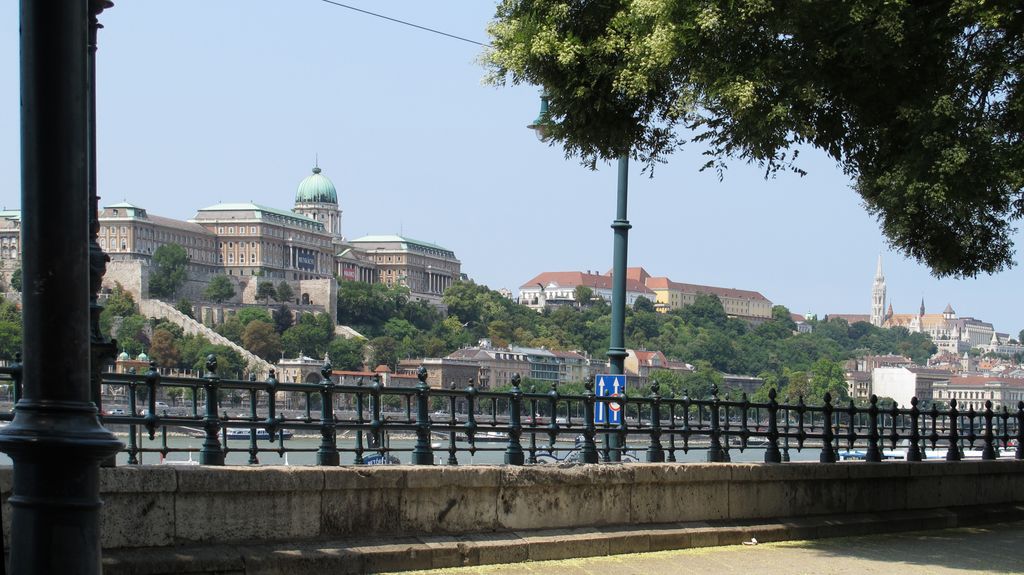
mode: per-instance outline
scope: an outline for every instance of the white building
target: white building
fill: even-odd
[[[870,394],[874,394],[880,398],[885,397],[893,398],[900,408],[911,408],[911,398],[918,397],[920,407],[922,402],[931,402],[933,398],[933,383],[947,381],[954,375],[948,371],[917,367],[902,366],[900,367],[877,367],[872,370]]]

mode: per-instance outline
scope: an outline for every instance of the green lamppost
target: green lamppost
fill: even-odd
[[[628,232],[631,226],[627,218],[628,176],[628,154],[623,153],[618,159],[617,196],[616,218],[611,226],[614,231],[614,240],[611,317],[610,344],[607,354],[611,374],[624,374],[624,361],[627,355],[624,338],[624,331],[626,296],[626,275],[628,244]],[[544,141],[548,138],[549,112],[549,103],[547,93],[541,93],[541,108],[538,117],[527,127],[534,130],[539,140]],[[618,434],[612,433],[606,436],[610,459],[617,462],[620,458]]]

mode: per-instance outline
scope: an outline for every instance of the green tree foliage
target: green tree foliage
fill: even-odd
[[[151,340],[148,354],[160,367],[169,368],[176,368],[180,366],[181,362],[181,354],[177,343],[175,334],[168,330],[161,328],[155,328]]]
[[[374,368],[380,365],[385,365],[394,371],[397,365],[399,350],[399,342],[393,338],[388,336],[382,336],[372,339],[369,344],[371,351],[371,358],[369,367]]]
[[[633,309],[637,312],[655,312],[655,307],[653,302],[649,298],[642,296],[638,296],[634,302]]]
[[[182,246],[175,244],[165,244],[158,247],[152,254],[152,265],[149,284],[149,292],[152,297],[163,299],[172,299],[187,279],[187,267],[189,259],[187,252]]]
[[[333,365],[336,369],[345,370],[357,371],[363,368],[366,340],[362,338],[355,337],[347,339],[340,337],[336,337],[329,345],[329,355]]]
[[[579,285],[574,288],[573,296],[574,300],[579,307],[590,305],[593,295],[593,291],[589,286]]]
[[[20,352],[22,347],[22,316],[20,310],[16,304],[5,300],[0,300],[0,358],[11,360],[14,358],[15,354]]]
[[[682,379],[682,391],[689,397],[693,399],[705,399],[711,396],[712,386],[716,386],[723,394],[727,391],[723,388],[724,383],[724,379],[720,372],[714,368],[710,362],[701,360],[694,363],[695,371],[685,375]]]
[[[246,326],[253,321],[261,321],[272,324],[273,320],[271,314],[266,309],[258,307],[243,307],[237,311],[234,315],[243,326]]]
[[[284,354],[289,357],[294,357],[300,354],[317,358],[323,357],[327,350],[328,345],[333,337],[333,323],[330,317],[323,313],[313,314],[301,314],[295,325],[286,330],[281,337]]]
[[[273,283],[269,281],[259,281],[257,287],[256,300],[263,299],[268,306],[271,299],[277,300],[278,296],[277,291]]]
[[[1017,2],[973,1],[922,2],[888,1],[779,3],[756,0],[711,3],[695,0],[653,0],[642,2],[579,2],[571,0],[502,0],[489,30],[493,47],[487,54],[493,83],[528,83],[543,86],[550,98],[547,136],[589,165],[630,154],[652,167],[688,141],[701,144],[709,158],[705,166],[722,171],[728,158],[759,164],[769,175],[780,168],[802,172],[796,161],[799,146],[818,147],[857,180],[854,186],[894,247],[930,266],[935,275],[973,276],[980,272],[991,273],[1013,265],[1012,221],[1024,215],[1024,94],[1020,71],[1024,63],[1024,15]]]
[[[151,338],[147,335],[148,321],[144,316],[137,314],[132,314],[122,319],[116,329],[116,333],[112,334],[117,340],[119,347],[131,355],[135,356],[149,348]]]
[[[229,347],[222,345],[218,345],[212,344],[203,338],[201,338],[203,343],[196,351],[196,358],[191,367],[196,370],[205,370],[207,356],[212,354],[216,356],[218,365],[216,374],[222,378],[234,379],[242,377],[247,366],[238,353]]]
[[[10,287],[16,291],[20,293],[22,290],[22,269],[23,268],[19,267],[13,271],[10,278]]]
[[[178,311],[187,316],[194,319],[193,311],[192,307],[192,303],[189,299],[185,298],[180,298],[175,305],[175,307]]]
[[[247,323],[241,335],[242,346],[249,351],[261,358],[268,361],[275,361],[281,358],[281,353],[283,348],[281,335],[277,334],[271,322],[257,319]]]
[[[294,292],[290,285],[287,281],[282,280],[278,285],[276,289],[276,299],[280,302],[291,302],[294,298]]]
[[[213,302],[220,303],[224,302],[234,297],[236,293],[234,285],[225,275],[218,274],[213,276],[204,291],[204,297]]]
[[[275,326],[275,330],[280,334],[282,334],[294,324],[294,318],[291,309],[286,305],[282,304],[275,309],[272,315],[273,322]]]

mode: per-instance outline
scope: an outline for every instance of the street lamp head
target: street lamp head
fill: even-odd
[[[538,115],[534,122],[527,126],[529,129],[534,130],[539,141],[545,141],[548,136],[550,120],[549,113],[549,99],[546,91],[542,91],[541,96],[541,107]]]

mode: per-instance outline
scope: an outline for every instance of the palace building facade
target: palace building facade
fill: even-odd
[[[104,206],[99,215],[99,245],[113,261],[136,261],[149,266],[154,252],[163,245],[174,244],[184,247],[189,257],[189,277],[202,278],[214,274],[224,274],[241,278],[257,276],[274,280],[299,281],[336,278],[340,281],[356,281],[409,287],[411,298],[440,305],[442,291],[461,277],[461,264],[452,250],[402,236],[370,236],[350,241],[342,234],[342,214],[335,185],[316,165],[310,174],[299,183],[291,211],[250,203],[220,203],[199,209],[194,217],[186,221],[151,214],[145,207],[124,201]],[[7,278],[20,264],[20,210],[0,210],[0,269]]]

